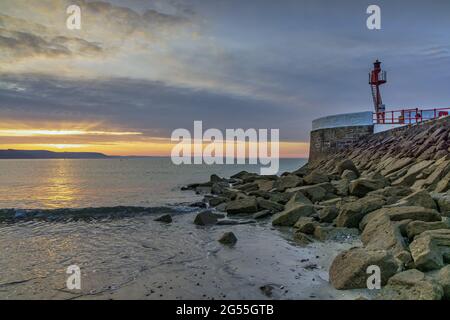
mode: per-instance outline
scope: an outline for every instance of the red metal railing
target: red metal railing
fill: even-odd
[[[388,111],[377,113],[373,113],[373,122],[376,124],[413,124],[446,116],[450,115],[450,108],[446,108],[424,109],[414,108],[416,109],[406,109],[400,110]]]

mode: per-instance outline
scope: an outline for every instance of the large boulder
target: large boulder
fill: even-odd
[[[435,201],[432,197],[427,191],[423,190],[419,190],[401,199],[396,203],[390,206],[418,206],[431,209],[437,209],[437,206]]]
[[[327,190],[322,187],[318,185],[313,185],[311,186],[304,186],[291,189],[290,192],[300,192],[304,194],[308,199],[314,203],[322,200],[325,199],[325,198],[327,194]]]
[[[234,245],[237,241],[237,239],[233,232],[226,232],[217,240],[221,243],[225,245]]]
[[[446,265],[446,266],[439,270],[434,278],[443,288],[444,292],[444,299],[450,300],[450,265]]]
[[[350,170],[346,170],[342,173],[341,178],[341,179],[345,179],[349,181],[350,181],[354,180],[358,178],[358,176],[354,171]]]
[[[383,198],[375,196],[368,196],[355,201],[346,203],[341,206],[339,214],[336,220],[336,225],[339,227],[343,227],[358,228],[359,224],[363,217],[369,213],[382,207],[385,202]]]
[[[406,233],[409,239],[413,239],[416,236],[426,231],[430,230],[445,229],[449,229],[450,227],[450,222],[447,218],[443,218],[443,220],[441,221],[430,222],[418,221],[413,221],[407,224],[406,229]]]
[[[331,181],[331,183],[334,187],[336,191],[336,194],[340,196],[347,196],[349,192],[350,179],[341,179],[339,180],[335,180]]]
[[[360,178],[350,182],[349,187],[349,191],[350,195],[353,195],[359,197],[363,197],[368,193],[372,191],[380,189],[385,187],[385,185],[383,181],[382,180],[378,180],[366,178]]]
[[[367,250],[363,248],[353,248],[349,250],[339,254],[333,261],[329,271],[329,275],[330,281],[334,288],[341,290],[363,288],[367,288],[367,280],[370,275],[366,272],[369,266],[375,265],[379,267],[381,271],[381,284],[383,285],[387,283],[388,279],[396,273],[399,267],[395,259],[391,253],[385,250]]]
[[[283,192],[287,189],[290,188],[294,188],[302,184],[303,180],[296,175],[291,174],[289,175],[284,176],[280,177],[277,181],[276,180],[273,186],[277,191]]]
[[[226,208],[226,212],[229,214],[250,214],[258,212],[258,205],[257,201],[255,197],[247,197],[249,198],[245,198],[232,201],[227,204]]]
[[[305,183],[305,184],[312,185],[322,183],[330,181],[329,180],[328,176],[317,170],[313,170],[313,171],[304,177],[303,179]]]
[[[163,215],[155,219],[155,221],[167,223],[171,223],[172,222],[172,218],[170,214],[166,214],[164,215]]]
[[[215,214],[208,210],[201,212],[195,217],[194,223],[197,225],[203,226],[216,224],[218,221],[218,215]]]
[[[425,169],[434,163],[434,160],[423,160],[411,166],[408,170],[403,176],[392,182],[392,185],[408,185],[410,186],[414,184],[416,180],[416,177]]]
[[[391,221],[388,215],[383,213],[383,208],[371,214],[371,217],[365,226],[361,235],[361,240],[368,249],[377,250],[388,250],[393,252],[395,256],[402,256],[406,250],[406,243],[402,236],[399,226],[393,221]],[[403,263],[406,264],[410,262],[411,258],[407,257]]]
[[[312,203],[302,192],[298,191],[294,193],[290,199],[286,204],[285,207],[286,209],[290,209],[299,205],[312,205]]]
[[[390,278],[387,285],[382,290],[377,298],[379,300],[441,300],[444,294],[443,289],[441,285],[418,270],[412,269],[397,274]]]
[[[446,193],[432,193],[431,195],[435,201],[436,201],[439,208],[439,210],[443,216],[445,216],[450,217],[450,193],[448,192]]]
[[[265,198],[257,198],[257,202],[260,209],[265,209],[275,213],[275,212],[279,212],[284,210],[284,205],[280,204],[279,203],[264,199]]]
[[[272,224],[275,226],[293,226],[297,222],[300,217],[307,217],[312,215],[315,211],[314,207],[310,205],[300,205],[283,211],[277,214],[273,217]]]
[[[319,212],[319,220],[322,222],[329,223],[333,222],[336,217],[338,216],[339,212],[339,211],[335,205],[331,206],[326,206],[320,209]]]
[[[355,177],[359,177],[360,174],[358,170],[351,159],[346,159],[340,162],[339,162],[336,168],[338,175],[342,175],[346,170],[351,171],[357,176]]]
[[[440,229],[436,230],[432,230],[426,231],[415,237],[414,241],[410,245],[410,251],[417,269],[424,271],[429,271],[439,269],[443,267],[450,262],[450,229]]]
[[[296,223],[295,222],[294,228],[298,230],[300,232],[307,234],[313,234],[315,229],[315,228],[320,224],[311,217],[300,217]]]

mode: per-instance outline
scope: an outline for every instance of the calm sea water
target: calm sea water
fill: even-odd
[[[128,206],[163,207],[144,215],[97,216],[92,208],[83,212],[85,219],[73,219],[82,210],[67,210],[69,218],[58,219],[37,217],[23,220],[20,214],[14,219],[0,220],[0,299],[262,299],[267,298],[259,288],[268,284],[274,288],[272,298],[301,299],[313,298],[330,299],[347,297],[329,286],[327,271],[332,259],[339,251],[353,244],[315,244],[306,248],[299,247],[292,241],[290,231],[271,227],[270,219],[239,225],[200,227],[192,223],[199,209],[185,207],[182,203],[191,202],[197,198],[192,191],[181,192],[179,187],[192,182],[207,181],[212,173],[229,176],[241,170],[258,171],[255,166],[173,166],[169,159],[112,159],[108,160],[28,160],[0,161],[0,208],[63,208],[102,207],[101,212],[108,211],[110,206]],[[67,290],[67,268],[72,265],[81,267],[81,290]],[[239,242],[233,247],[222,246],[217,240],[226,230],[236,233]],[[281,171],[294,170],[304,164],[305,160],[281,160]],[[153,220],[162,213],[171,213],[174,221],[168,225]],[[17,214],[24,210],[11,210]]]
[[[137,158],[135,159],[66,160],[0,160],[0,208],[29,208],[34,209],[127,206],[160,206],[192,201],[193,194],[179,191],[181,186],[191,183],[208,181],[211,174],[215,173],[226,177],[243,170],[259,173],[259,166],[253,165],[183,165],[179,166],[173,165],[169,158]],[[294,170],[306,163],[306,159],[280,159],[280,173]]]

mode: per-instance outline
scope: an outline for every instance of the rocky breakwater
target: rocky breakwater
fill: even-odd
[[[187,188],[206,193],[204,201],[217,211],[227,213],[228,217],[245,217],[246,220],[270,218],[274,226],[290,227],[294,241],[304,246],[314,241],[340,241],[349,237],[360,237],[363,245],[338,254],[329,270],[330,283],[338,290],[367,289],[368,267],[379,266],[382,289],[377,292],[377,299],[450,299],[450,121],[448,117],[439,120],[409,127],[405,127],[370,136],[327,159],[308,164],[294,172],[284,173],[280,176],[261,176],[253,173],[241,172],[227,180],[213,175],[208,183],[192,185]]]

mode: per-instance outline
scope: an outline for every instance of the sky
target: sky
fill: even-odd
[[[193,121],[202,120],[204,128],[280,129],[281,157],[306,157],[309,149],[309,135],[312,120],[326,115],[373,110],[367,75],[374,60],[380,59],[388,73],[388,83],[381,90],[387,109],[450,107],[450,1],[445,1],[283,0],[132,0],[128,1],[50,0],[0,0],[0,149],[42,149],[58,151],[97,151],[112,155],[170,155],[172,131],[178,128],[193,130]],[[67,7],[73,4],[81,6],[82,30],[70,30],[66,28]],[[381,7],[381,30],[370,30],[366,27],[367,7],[375,3]]]

